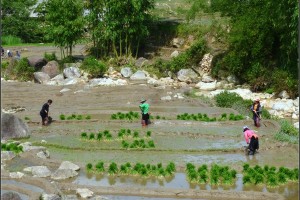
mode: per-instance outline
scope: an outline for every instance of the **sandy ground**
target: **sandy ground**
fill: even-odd
[[[62,150],[52,147],[48,147],[51,157],[45,161],[36,157],[36,152],[26,152],[7,163],[6,170],[1,170],[1,180],[12,181],[8,176],[9,171],[22,171],[24,166],[47,165],[51,171],[58,168],[62,160],[69,160],[81,166],[81,170],[85,170],[86,163],[95,162],[100,158],[107,163],[114,161],[118,163],[142,161],[152,163],[172,161],[176,162],[177,170],[183,172],[188,157],[196,157],[191,162],[200,165],[212,160],[219,164],[226,164],[241,171],[241,164],[245,162],[252,164],[293,167],[299,167],[298,157],[299,151],[298,145],[290,145],[273,140],[273,133],[277,131],[279,127],[278,122],[271,120],[263,120],[263,124],[259,129],[255,129],[260,136],[261,147],[257,156],[252,159],[245,157],[243,150],[243,139],[241,130],[244,125],[254,128],[251,120],[206,123],[192,121],[188,122],[175,120],[177,114],[190,113],[206,113],[212,116],[218,116],[224,113],[237,113],[233,110],[212,107],[195,98],[175,99],[169,102],[161,101],[161,97],[169,95],[173,96],[177,93],[182,93],[187,89],[180,89],[168,88],[161,90],[148,86],[143,82],[130,82],[129,86],[111,87],[102,87],[88,88],[84,85],[64,86],[49,86],[41,85],[30,82],[23,83],[15,82],[1,82],[1,106],[5,109],[18,106],[25,107],[25,111],[14,114],[22,119],[29,117],[28,125],[32,136],[26,141],[39,142],[44,139],[50,144],[62,146]],[[152,115],[166,116],[167,120],[154,120],[147,130],[153,131],[153,138],[157,143],[157,148],[151,151],[124,151],[110,144],[97,145],[97,143],[84,145],[78,138],[82,131],[95,131],[107,129],[115,131],[125,127],[143,132],[139,120],[131,122],[125,121],[114,121],[109,118],[112,113],[133,111],[139,112],[138,106],[141,98],[146,98],[151,106],[150,111]],[[114,186],[107,187],[85,186],[99,195],[105,194],[127,196],[141,196],[155,199],[159,198],[222,199],[285,199],[281,194],[259,191],[244,191],[240,192],[230,191],[185,189],[147,188],[122,188]],[[54,181],[47,178],[34,178],[29,175],[23,178],[15,181],[24,183],[41,188],[47,193],[75,194],[75,190],[79,186],[70,181]],[[50,115],[55,121],[48,127],[41,127],[39,112],[42,106],[48,99],[52,99],[53,103],[50,108]],[[39,192],[7,182],[1,186],[1,190],[12,190],[26,195],[33,199],[40,195]],[[58,118],[61,114],[68,115],[75,114],[90,115],[93,119],[89,121],[62,121]],[[28,48],[27,55],[45,51],[50,52],[54,49],[42,49],[38,48],[32,49]],[[61,93],[60,91],[66,87],[71,91]],[[79,55],[82,47],[75,49]],[[63,147],[71,147],[75,151],[69,150]],[[218,149],[212,150],[214,144]],[[296,194],[292,199],[298,199]],[[26,55],[24,50],[22,55]],[[113,146],[114,150],[110,150]]]

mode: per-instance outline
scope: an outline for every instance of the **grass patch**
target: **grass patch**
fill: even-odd
[[[291,123],[286,120],[281,120],[279,121],[281,126],[280,130],[276,133],[275,132],[274,138],[279,141],[286,142],[294,144],[298,144],[299,142],[299,134],[298,129],[295,128]]]

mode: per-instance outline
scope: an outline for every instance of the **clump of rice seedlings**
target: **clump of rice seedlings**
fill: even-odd
[[[172,162],[171,162],[166,166],[166,170],[165,170],[168,175],[172,175],[176,170],[175,164]]]
[[[126,131],[126,136],[131,136],[131,131],[132,130],[128,129]]]
[[[208,176],[207,171],[204,170],[200,172],[199,175],[199,181],[197,181],[201,184],[206,184],[208,181]]]
[[[116,120],[117,119],[117,115],[116,114],[112,114],[111,117],[112,120]]]
[[[244,175],[243,178],[243,183],[244,185],[249,184],[253,183],[251,181],[251,177],[248,175]]]
[[[278,186],[278,181],[276,175],[272,174],[269,174],[267,177],[267,186],[271,187],[275,187]]]
[[[255,165],[254,169],[257,173],[262,174],[264,173],[264,171],[259,165]]]
[[[279,184],[283,184],[287,183],[287,178],[286,174],[282,172],[278,172],[277,177],[278,182]]]
[[[8,143],[4,144],[6,143],[1,143],[1,151],[11,151],[17,154],[21,152],[23,152],[23,146],[17,144],[13,142],[12,143]]]
[[[109,166],[108,171],[109,175],[112,175],[117,174],[118,170],[118,167],[116,163],[112,162]]]
[[[96,172],[101,173],[105,171],[104,164],[104,162],[100,161],[95,165],[95,168]]]
[[[90,133],[89,138],[89,140],[91,140],[95,139],[95,134],[94,133]]]
[[[83,139],[87,139],[88,137],[86,132],[82,132],[81,135],[82,140]]]
[[[31,119],[27,116],[25,116],[24,120],[29,120]]]
[[[138,138],[139,136],[139,132],[135,131],[134,130],[133,136],[134,138]]]
[[[59,118],[60,116],[60,120],[65,120],[66,118],[67,117],[63,114],[60,114]]]
[[[98,132],[97,136],[97,140],[99,140],[99,141],[103,139],[103,134],[100,132]]]
[[[158,115],[156,117],[156,119],[160,120],[158,119],[162,118]]]
[[[236,178],[237,171],[233,169],[233,170],[230,171],[232,178]]]
[[[233,121],[235,119],[235,115],[232,113],[230,113],[229,116],[229,120]]]
[[[265,183],[264,182],[264,176],[262,174],[256,173],[253,179],[254,179],[254,184],[257,185]]]
[[[83,118],[83,116],[81,115],[79,115],[75,118],[78,120],[82,120]]]
[[[86,166],[87,171],[90,172],[92,171],[93,165],[90,163],[89,162]]]
[[[148,141],[148,144],[149,148],[155,148],[155,145],[153,140],[149,140],[151,141]]]
[[[91,118],[90,114],[89,116],[88,114],[85,119],[88,120],[92,119]]]
[[[129,147],[129,143],[123,140],[122,143],[122,147],[127,149]]]
[[[243,166],[243,172],[247,172],[250,167],[251,166],[247,163],[246,162]]]
[[[157,168],[162,168],[162,163],[158,163],[157,166]]]
[[[68,116],[67,119],[68,120],[73,120],[73,117],[72,116]]]
[[[121,165],[120,168],[120,173],[123,174],[128,174],[129,172],[129,171],[128,167],[124,164],[125,165]]]
[[[147,131],[146,134],[147,137],[151,137],[151,131]]]

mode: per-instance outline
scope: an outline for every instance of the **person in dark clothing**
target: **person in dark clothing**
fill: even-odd
[[[259,121],[261,117],[260,114],[262,110],[262,108],[260,104],[260,100],[258,99],[256,99],[252,106],[250,107],[252,108],[250,108],[253,114],[254,125],[257,127],[259,127],[260,126]]]
[[[48,122],[49,106],[51,105],[53,101],[50,99],[42,106],[41,112],[40,110],[40,115],[42,119],[42,125],[47,125],[48,123]]]

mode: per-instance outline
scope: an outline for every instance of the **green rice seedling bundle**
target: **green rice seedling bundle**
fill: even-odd
[[[82,132],[81,135],[82,140],[83,139],[87,139],[88,137],[86,132]]]
[[[127,149],[128,147],[129,149],[129,143],[123,140],[122,143],[122,147]]]
[[[24,120],[29,120],[31,119],[27,116],[25,116]]]
[[[60,116],[60,120],[65,120],[66,118],[64,114],[61,114]]]
[[[95,170],[96,172],[101,173],[105,171],[104,164],[104,162],[100,161],[95,165]]]
[[[109,175],[114,175],[118,173],[118,167],[116,163],[114,162],[112,162],[109,166],[108,171]]]
[[[99,141],[103,139],[103,135],[102,132],[98,132],[97,136],[97,140],[99,140]]]
[[[151,131],[147,131],[146,134],[147,137],[151,137]]]
[[[133,136],[134,138],[138,138],[139,136],[139,132],[135,131],[134,130]]]
[[[81,115],[79,115],[75,118],[78,120],[82,120],[83,118],[83,116]]]
[[[90,172],[92,171],[93,165],[90,163],[89,162],[86,166],[87,171]]]
[[[92,119],[91,118],[90,114],[89,116],[88,114],[85,119],[88,120]]]
[[[89,140],[94,140],[95,138],[95,134],[94,133],[90,133],[89,138]]]

